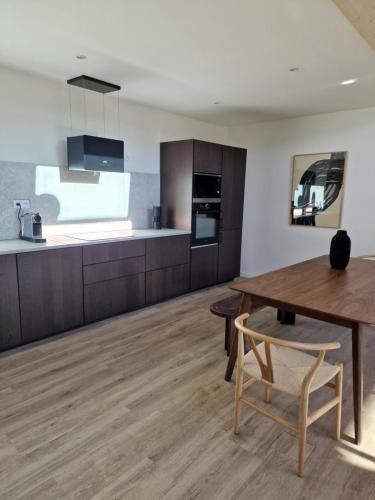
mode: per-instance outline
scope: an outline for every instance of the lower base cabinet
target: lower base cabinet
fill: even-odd
[[[85,322],[88,323],[126,312],[145,305],[145,273],[139,273],[139,274],[122,277],[85,285],[84,290],[84,308]]]
[[[223,230],[220,235],[219,251],[218,274],[218,283],[222,282],[229,281],[240,275],[241,245],[242,232],[240,229],[236,230]]]
[[[19,310],[19,301],[17,275],[16,255],[5,255],[0,257],[0,350],[4,350],[21,344],[21,336]]]
[[[191,251],[191,290],[195,290],[201,288],[213,285],[217,283],[218,269],[218,244],[192,248]]]
[[[82,268],[82,247],[51,250],[44,250],[27,253],[22,253],[17,255],[22,338],[23,343],[39,339],[83,325],[83,291]]]
[[[147,304],[151,304],[157,302],[183,294],[189,290],[190,280],[190,268],[189,264],[184,264],[176,266],[151,271],[146,273],[146,300]]]

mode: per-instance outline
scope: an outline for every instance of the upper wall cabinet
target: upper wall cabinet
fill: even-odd
[[[226,146],[223,146],[222,179],[221,225],[221,230],[242,229],[243,210],[246,164],[246,150],[244,149]]]
[[[222,146],[218,144],[201,141],[198,140],[194,140],[194,157],[193,168],[194,172],[208,173],[215,174],[220,174],[222,169]]]

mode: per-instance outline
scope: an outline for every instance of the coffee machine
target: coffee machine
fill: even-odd
[[[29,212],[20,216],[20,238],[24,240],[37,243],[41,243],[46,242],[46,239],[42,237],[42,220],[41,215],[37,212]]]

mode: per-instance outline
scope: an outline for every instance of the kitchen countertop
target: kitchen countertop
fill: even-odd
[[[131,235],[127,236],[121,236],[108,239],[86,240],[77,238],[77,235],[55,236],[48,236],[46,243],[36,243],[25,241],[20,239],[8,240],[0,240],[0,255],[13,254],[38,251],[72,247],[109,243],[119,241],[131,241],[137,239],[144,239],[191,234],[190,231],[170,229],[135,229],[130,231]],[[110,231],[111,235],[118,232],[120,235],[125,232],[123,231]],[[104,235],[105,231],[100,232]]]

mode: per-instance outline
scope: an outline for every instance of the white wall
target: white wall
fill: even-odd
[[[94,134],[103,135],[103,104],[102,95],[71,87],[72,116],[72,130],[69,109],[69,87],[64,83],[45,79],[6,68],[0,66],[0,160],[48,165],[66,165],[66,135]],[[120,99],[120,134],[118,128],[117,97],[108,94],[105,98],[106,134],[113,138],[125,139],[126,171],[159,173],[159,145],[160,141],[194,138],[223,143],[227,141],[227,129],[225,128],[165,112],[149,107],[133,104],[124,99]]]
[[[329,229],[295,226],[288,225],[292,158],[293,154],[313,153],[348,150],[348,159],[344,191],[342,229],[347,229],[352,241],[352,255],[375,253],[375,108],[319,115],[240,127],[234,127],[229,130],[228,142],[248,148],[241,271],[243,275],[254,275],[320,255],[328,253],[331,239],[336,230]]]

